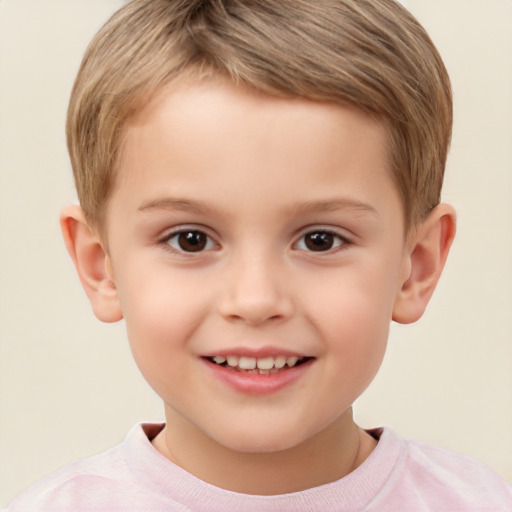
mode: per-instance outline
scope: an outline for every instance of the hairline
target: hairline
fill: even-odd
[[[163,94],[176,83],[179,87],[180,82],[189,80],[191,84],[206,83],[222,78],[226,78],[238,86],[246,87],[258,93],[276,98],[301,99],[312,102],[329,103],[354,109],[369,116],[381,124],[385,131],[386,155],[388,162],[385,172],[389,175],[395,187],[400,199],[404,223],[404,238],[426,218],[428,211],[420,219],[415,219],[412,214],[412,210],[398,181],[398,173],[393,168],[393,134],[390,120],[385,115],[363,108],[354,102],[337,98],[319,98],[315,94],[307,95],[294,94],[269,86],[265,89],[257,87],[242,80],[237,80],[230,76],[223,70],[218,70],[210,65],[193,63],[185,68],[182,67],[179,73],[175,70],[168,78],[161,83],[151,88],[141,91],[128,102],[124,110],[127,114],[121,117],[122,121],[119,125],[117,145],[118,149],[117,157],[110,172],[111,179],[109,192],[105,203],[99,211],[99,215],[94,216],[85,211],[86,217],[92,228],[107,245],[107,219],[110,200],[118,182],[124,147],[127,142],[127,129],[131,122],[143,111],[156,105]]]

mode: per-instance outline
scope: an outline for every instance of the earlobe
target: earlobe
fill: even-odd
[[[408,245],[408,249],[404,259],[405,279],[401,282],[395,301],[392,319],[400,323],[411,323],[417,321],[423,314],[439,280],[455,235],[456,221],[456,215],[454,210],[450,205],[442,204],[436,207],[418,229]]]
[[[123,318],[109,256],[106,252],[100,239],[89,226],[82,209],[77,205],[71,205],[63,210],[60,217],[60,224],[66,246],[75,266],[84,289],[88,297],[94,312],[98,319],[105,322],[115,322]]]

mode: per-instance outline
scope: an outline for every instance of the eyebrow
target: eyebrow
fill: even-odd
[[[159,210],[180,211],[201,214],[212,214],[216,209],[205,203],[183,198],[161,198],[143,202],[137,211],[145,212],[143,211]]]
[[[319,212],[325,212],[341,210],[357,210],[365,213],[369,213],[376,217],[379,217],[378,211],[374,207],[367,203],[357,200],[349,198],[334,198],[325,200],[309,201],[293,205],[287,210],[295,214],[303,214]],[[214,207],[201,201],[197,201],[184,198],[170,198],[166,197],[143,202],[137,210],[142,212],[156,210],[180,211],[201,214],[211,215],[217,211]]]
[[[379,213],[374,207],[367,203],[357,200],[349,198],[333,198],[333,199],[314,201],[308,201],[304,203],[293,206],[292,211],[299,213],[306,213],[325,212],[341,210],[356,210],[372,214],[376,217],[379,217]]]

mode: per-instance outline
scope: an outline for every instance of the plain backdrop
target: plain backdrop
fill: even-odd
[[[0,405],[0,507],[40,477],[77,458],[96,453],[121,441],[135,421],[162,419],[161,405],[133,364],[122,324],[105,325],[95,320],[64,248],[58,226],[59,209],[75,199],[65,146],[64,121],[69,92],[86,44],[104,21],[123,2],[116,0],[0,0]],[[407,6],[427,28],[445,60],[453,81],[455,101],[454,134],[443,199],[456,207],[459,217],[458,234],[444,276],[425,316],[417,325],[392,327],[388,354],[378,377],[355,406],[356,417],[363,426],[391,425],[399,434],[432,443],[479,458],[512,484],[512,0],[405,0]]]

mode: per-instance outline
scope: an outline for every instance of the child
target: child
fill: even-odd
[[[512,491],[487,469],[469,459],[400,438],[389,429],[362,430],[353,422],[351,405],[375,376],[384,355],[390,321],[409,323],[421,317],[442,271],[455,231],[455,211],[439,201],[451,125],[451,96],[448,76],[434,47],[417,22],[393,0],[136,0],[127,4],[109,21],[90,45],[72,93],[68,119],[68,142],[81,206],[67,207],[61,220],[65,241],[97,318],[110,323],[125,318],[133,354],[144,376],[164,402],[166,425],[136,425],[123,444],[98,456],[74,464],[45,479],[14,501],[8,511],[171,510],[317,510],[321,511],[512,510]]]

